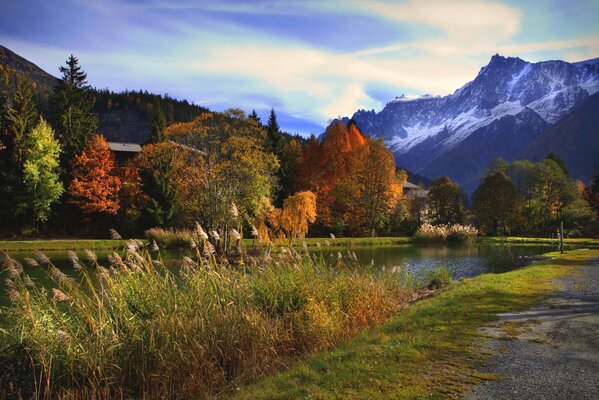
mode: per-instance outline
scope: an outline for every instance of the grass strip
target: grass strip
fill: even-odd
[[[123,248],[125,245],[125,240],[83,239],[58,239],[54,240],[45,240],[9,241],[0,241],[0,250],[5,251],[29,251],[38,250],[42,251],[59,250],[79,250],[88,249],[93,250],[112,249]]]

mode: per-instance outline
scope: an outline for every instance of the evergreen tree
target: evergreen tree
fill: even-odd
[[[561,168],[565,175],[569,175],[569,170],[566,163],[565,162],[559,155],[552,151],[546,155],[545,159],[554,161],[557,165]]]
[[[52,103],[54,107],[52,114],[52,124],[55,129],[62,148],[62,165],[68,169],[68,162],[83,150],[96,131],[98,121],[97,115],[91,111],[95,102],[86,80],[88,75],[81,70],[77,59],[72,54],[66,62],[66,67],[59,67],[63,77],[60,83],[55,89]]]
[[[266,128],[267,132],[267,144],[266,149],[278,156],[281,149],[282,139],[283,139],[274,109],[271,109],[270,115],[268,121]]]
[[[25,135],[32,131],[36,124],[38,116],[37,108],[33,96],[33,84],[31,80],[24,75],[19,75],[14,93],[7,111],[10,135],[12,136],[13,148],[13,159],[20,164],[22,159],[22,148]]]
[[[150,112],[151,127],[150,140],[151,143],[155,143],[163,141],[164,137],[163,132],[167,125],[167,121],[166,116],[159,102],[156,102]]]
[[[257,114],[255,110],[252,110],[252,113],[247,117],[254,120],[260,124],[261,124],[261,120],[259,116]]]
[[[53,204],[57,202],[63,191],[63,186],[59,179],[59,158],[60,148],[51,127],[41,118],[37,126],[25,136],[23,143],[23,173],[24,195],[19,203],[18,211],[23,214],[30,213],[34,223],[47,221]]]
[[[12,93],[6,95],[0,110],[0,127],[3,138],[1,146],[5,148],[0,151],[0,214],[4,214],[4,218],[0,219],[7,221],[15,217],[18,213],[16,208],[23,196],[23,168],[24,142],[27,135],[35,128],[38,115],[37,108],[33,96],[33,83],[24,75],[18,73],[15,85],[11,87]]]

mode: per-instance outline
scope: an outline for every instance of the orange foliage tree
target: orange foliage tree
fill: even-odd
[[[115,215],[119,209],[119,191],[121,187],[121,181],[115,174],[113,158],[107,143],[102,135],[97,134],[90,141],[85,149],[72,161],[72,180],[69,187],[70,202],[82,210],[84,214],[90,214],[97,213]]]
[[[316,193],[317,203],[318,223],[324,228],[333,230],[339,233],[347,232],[353,234],[373,234],[383,228],[401,196],[405,174],[399,174],[396,170],[392,153],[387,149],[382,141],[371,140],[363,136],[353,121],[346,125],[339,120],[328,127],[320,143],[315,137],[310,138],[300,157],[297,176],[295,181],[297,191],[308,190]]]

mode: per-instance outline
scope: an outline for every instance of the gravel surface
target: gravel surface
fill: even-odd
[[[528,400],[545,399],[599,399],[599,258],[578,269],[574,275],[559,279],[562,287],[554,296],[539,306],[525,312],[500,315],[500,320],[494,325],[480,330],[491,338],[484,344],[485,350],[494,354],[483,371],[501,375],[502,380],[489,381],[472,387],[463,397],[468,400],[481,399],[524,399]]]

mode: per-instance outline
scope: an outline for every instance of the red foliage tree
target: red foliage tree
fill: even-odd
[[[102,135],[98,134],[91,139],[86,148],[72,161],[72,180],[69,187],[70,202],[82,210],[84,214],[90,214],[97,213],[115,215],[119,209],[119,193],[121,186],[121,180],[115,175],[114,160],[107,143]]]

